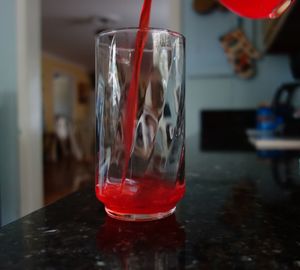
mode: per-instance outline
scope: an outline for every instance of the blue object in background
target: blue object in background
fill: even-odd
[[[258,150],[256,153],[259,158],[266,159],[282,157],[284,153],[283,151],[279,150]]]
[[[274,131],[276,127],[276,119],[273,110],[269,107],[265,106],[263,107],[259,107],[257,110],[257,129],[261,131],[263,130],[270,131]]]

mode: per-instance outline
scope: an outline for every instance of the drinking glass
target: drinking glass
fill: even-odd
[[[176,205],[183,196],[185,191],[184,163],[185,123],[185,39],[181,34],[167,30],[157,29],[144,29],[133,28],[107,31],[100,33],[96,38],[96,164],[96,178],[95,188],[97,198],[105,204],[105,209],[109,216],[122,220],[135,221],[143,221],[159,219],[170,215],[175,211]],[[136,38],[140,33],[145,37],[145,46],[142,51],[142,58],[138,72],[139,76],[134,76],[135,60],[139,51],[136,46]],[[132,89],[133,79],[138,84],[136,100],[129,93]],[[130,118],[126,111],[132,106],[136,106],[136,113]],[[132,134],[132,141],[126,140],[126,134]]]

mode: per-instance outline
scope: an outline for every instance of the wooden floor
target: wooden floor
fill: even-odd
[[[71,193],[76,191],[89,185],[94,182],[94,163],[92,160],[86,161],[77,161],[72,158],[65,157],[57,161],[48,161],[44,162],[44,200],[45,206],[52,203]]]

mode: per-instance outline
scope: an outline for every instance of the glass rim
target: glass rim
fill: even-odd
[[[138,27],[126,27],[124,28],[120,28],[108,29],[101,32],[95,35],[95,39],[98,40],[103,37],[117,33],[136,32],[140,31],[157,32],[163,32],[167,33],[172,36],[182,39],[184,42],[186,38],[184,35],[178,32],[171,30],[163,28],[148,28],[142,29]]]

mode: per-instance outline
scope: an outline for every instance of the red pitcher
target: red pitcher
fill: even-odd
[[[237,14],[241,16],[255,19],[266,18],[277,18],[282,14],[290,7],[294,0],[220,0],[221,3],[230,10]]]

